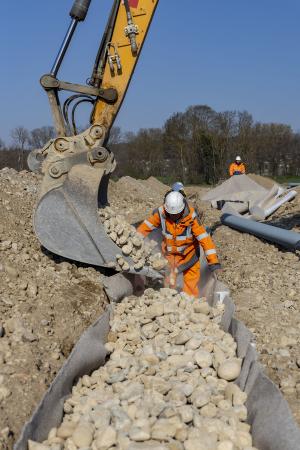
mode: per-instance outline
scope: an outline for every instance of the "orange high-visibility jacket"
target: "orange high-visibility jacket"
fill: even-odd
[[[233,176],[237,171],[240,174],[244,174],[246,173],[246,169],[244,164],[242,163],[238,165],[235,162],[230,164],[229,171],[230,176]]]
[[[199,259],[200,252],[199,245],[203,248],[208,264],[218,264],[218,259],[215,246],[211,237],[200,223],[199,218],[194,208],[190,207],[186,205],[183,215],[177,222],[171,221],[165,211],[163,205],[153,212],[152,216],[147,219],[138,227],[137,231],[145,236],[157,228],[161,228],[163,237],[162,250],[166,258],[173,263],[180,273],[192,267]],[[175,258],[170,258],[172,256]]]

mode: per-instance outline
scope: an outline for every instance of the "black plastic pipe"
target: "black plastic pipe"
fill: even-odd
[[[221,222],[225,225],[235,229],[239,231],[245,232],[279,245],[287,249],[300,250],[300,234],[296,232],[287,230],[266,224],[261,223],[229,214],[223,214],[221,217]]]

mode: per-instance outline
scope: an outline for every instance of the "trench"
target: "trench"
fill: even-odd
[[[221,325],[222,329],[232,335],[237,344],[237,356],[242,359],[242,370],[236,382],[241,389],[247,393],[248,397],[246,403],[248,414],[247,422],[251,425],[251,432],[254,446],[261,450],[300,450],[300,431],[292,416],[289,406],[279,390],[271,380],[264,374],[256,352],[252,334],[241,321],[234,318],[234,304],[228,287],[217,279],[209,270],[204,259],[201,265],[201,296],[205,296],[211,306],[215,306],[218,302],[223,302],[225,307]],[[49,432],[53,427],[58,427],[62,421],[64,401],[70,396],[73,386],[80,377],[93,371],[105,364],[107,352],[104,346],[109,332],[109,322],[112,305],[110,305],[104,313],[82,335],[30,419],[25,425],[19,439],[15,445],[13,450],[26,450],[28,439],[39,442],[46,439]],[[108,291],[111,285],[116,293],[116,300],[121,301],[125,296],[130,295],[130,282],[119,274],[108,279]]]

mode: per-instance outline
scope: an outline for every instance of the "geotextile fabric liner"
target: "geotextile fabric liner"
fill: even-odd
[[[202,197],[202,201],[210,201],[213,208],[222,207],[222,214],[230,214],[238,216],[245,213],[244,217],[256,221],[260,221],[265,219],[278,209],[281,205],[295,197],[298,193],[295,191],[287,191],[275,183],[268,190],[256,182],[246,175],[239,175],[231,177],[218,186],[205,193]],[[219,200],[226,203],[222,206],[218,205]]]
[[[218,186],[212,189],[207,192],[202,196],[202,200],[206,201],[229,200],[238,200],[248,202],[253,202],[263,198],[268,194],[268,190],[261,186],[251,179],[246,175],[239,175],[231,177]]]
[[[72,387],[80,377],[93,371],[104,364],[107,352],[104,346],[109,330],[109,323],[110,311],[109,307],[92,326],[82,335],[52,383],[29,421],[25,426],[22,431],[19,441],[15,444],[14,449],[23,450],[27,449],[27,443],[28,439],[34,440],[39,442],[46,439],[51,428],[56,427],[62,421],[63,415],[63,407],[65,401],[71,393]]]
[[[236,382],[248,395],[246,404],[248,411],[248,422],[251,426],[253,445],[260,450],[300,450],[300,431],[293,418],[287,403],[278,389],[270,379],[263,372],[258,361],[252,334],[243,323],[233,317],[234,307],[228,288],[217,280],[205,264],[202,264],[202,282],[201,293],[206,295],[210,304],[214,305],[219,301],[224,303],[225,309],[221,324],[222,328],[233,336],[237,344],[237,356],[243,359],[241,372]],[[49,388],[30,420],[24,427],[19,440],[14,446],[14,450],[27,450],[27,443],[28,439],[41,442],[46,439],[51,428],[60,426],[63,416],[63,406],[66,399],[71,393],[73,384],[85,374],[89,374],[96,369],[104,364],[107,353],[104,346],[109,330],[110,306],[105,312],[81,337]]]

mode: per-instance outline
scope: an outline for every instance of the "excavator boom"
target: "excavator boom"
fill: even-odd
[[[141,51],[151,20],[157,6],[158,0],[128,0],[118,2],[118,9],[115,20],[115,24],[110,37],[110,41],[106,43],[107,61],[104,67],[102,62],[104,58],[100,58],[99,65],[95,65],[92,81],[97,82],[99,76],[101,80],[101,87],[105,90],[112,87],[118,92],[118,98],[115,103],[109,105],[100,100],[95,105],[92,119],[93,123],[104,123],[109,128],[112,124],[125,96],[129,84],[139,55]]]
[[[41,83],[48,96],[57,133],[57,138],[49,141],[42,149],[33,151],[29,158],[30,169],[42,171],[43,177],[39,199],[34,215],[34,228],[37,236],[44,247],[54,253],[70,259],[98,266],[111,267],[121,250],[108,236],[99,218],[98,209],[107,206],[107,190],[109,178],[116,165],[114,155],[106,146],[111,128],[126,93],[157,5],[158,0],[114,0],[109,18],[99,48],[91,77],[86,86],[59,80],[57,75],[78,23],[86,18],[91,0],[76,0],[70,12],[71,22],[50,73],[42,76]],[[91,127],[78,135],[75,118],[76,108],[83,102],[88,102],[92,104]],[[60,106],[59,91],[71,91],[72,95]],[[159,278],[158,273],[146,267],[137,273]],[[131,259],[127,256],[130,272],[136,273]],[[70,118],[69,107],[75,102]]]

